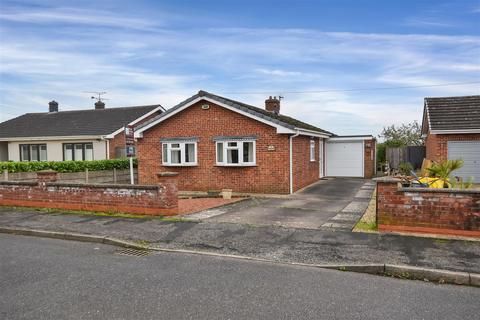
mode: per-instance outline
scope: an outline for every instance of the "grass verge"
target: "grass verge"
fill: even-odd
[[[357,224],[355,226],[352,231],[357,232],[378,232],[378,227],[376,221],[376,192],[374,191],[372,197],[366,210],[364,214]]]

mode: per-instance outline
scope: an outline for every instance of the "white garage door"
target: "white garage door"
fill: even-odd
[[[346,142],[327,142],[326,155],[326,176],[349,177],[363,177],[363,141]]]
[[[480,183],[480,141],[449,141],[448,144],[448,160],[462,159],[464,163],[463,167],[453,173],[453,175],[468,179],[469,177],[473,177],[475,183]]]

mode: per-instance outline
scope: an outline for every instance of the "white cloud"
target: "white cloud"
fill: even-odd
[[[76,8],[63,7],[59,8],[54,8],[31,10],[26,10],[25,8],[10,10],[6,10],[0,13],[0,19],[8,21],[41,24],[80,24],[92,26],[102,26],[151,30],[160,25],[160,21],[151,21],[141,18],[126,17],[102,10],[98,9],[82,9]]]
[[[403,90],[380,90],[324,93],[282,94],[287,91],[315,91],[373,87],[433,85],[443,83],[478,81],[480,37],[460,35],[363,33],[341,32],[327,32],[303,29],[252,29],[245,28],[211,29],[168,29],[164,24],[145,18],[132,17],[84,9],[60,8],[53,10],[11,11],[3,12],[0,16],[4,21],[0,29],[3,45],[0,53],[2,84],[0,91],[1,120],[26,112],[46,110],[48,100],[57,99],[64,108],[91,107],[92,103],[83,91],[107,90],[107,105],[118,106],[159,103],[169,108],[202,88],[221,94],[225,92],[266,92],[261,94],[233,94],[233,98],[261,106],[266,95],[284,94],[282,109],[285,113],[337,133],[377,133],[383,125],[421,119],[423,96],[466,94],[479,93],[478,86],[472,85]],[[28,23],[46,25],[52,19],[66,25],[79,24],[90,28],[49,28],[38,30]],[[24,23],[20,29],[9,25],[6,20]],[[108,32],[101,32],[105,26],[111,27]]]

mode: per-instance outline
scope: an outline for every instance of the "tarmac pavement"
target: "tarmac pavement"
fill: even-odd
[[[188,250],[251,257],[275,261],[314,264],[347,264],[351,265],[370,264],[385,264],[414,266],[465,272],[480,273],[480,241],[448,240],[386,234],[372,234],[325,230],[289,228],[270,226],[256,226],[230,223],[182,221],[168,221],[151,218],[118,218],[82,215],[46,213],[30,209],[16,210],[0,207],[0,228],[17,228],[86,234],[112,237],[139,243],[144,243],[156,248]]]

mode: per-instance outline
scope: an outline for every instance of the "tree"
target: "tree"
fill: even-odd
[[[384,142],[377,144],[377,163],[385,163],[386,159],[386,148],[389,147],[396,148],[394,147],[413,146],[419,146],[424,145],[424,139],[421,135],[421,127],[417,121],[413,121],[415,122],[400,125],[400,126],[391,125],[383,128],[382,132],[378,137],[383,138]]]
[[[384,139],[384,143],[389,147],[414,146],[419,146],[424,145],[424,138],[422,138],[421,127],[417,121],[413,121],[415,122],[400,125],[400,126],[391,125],[383,128],[382,133],[378,136]]]

